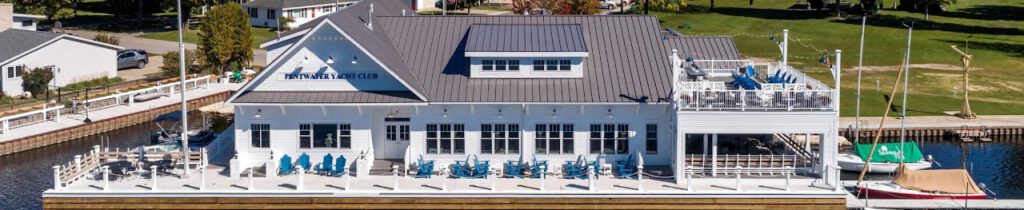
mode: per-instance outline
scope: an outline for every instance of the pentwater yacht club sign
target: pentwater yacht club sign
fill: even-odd
[[[283,80],[364,80],[378,79],[378,73],[289,73],[283,75]]]

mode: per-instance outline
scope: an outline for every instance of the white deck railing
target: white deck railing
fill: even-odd
[[[692,90],[690,91],[681,91],[677,100],[677,110],[699,111],[704,110],[727,111],[834,111],[833,90]]]
[[[169,83],[136,90],[128,91],[101,97],[94,98],[84,101],[85,106],[92,110],[92,111],[111,107],[123,104],[130,106],[134,105],[136,95],[137,96],[147,94],[151,94],[170,95],[175,93],[181,89],[181,83]],[[186,90],[195,90],[193,89],[208,87],[210,80],[210,76],[204,76],[191,79],[185,81]]]
[[[696,174],[735,174],[758,175],[776,175],[788,172],[809,172],[812,165],[809,159],[794,155],[718,155],[713,161],[711,155],[695,154],[685,155],[684,167],[692,169]]]
[[[2,124],[2,129],[0,129],[0,133],[4,134],[8,134],[12,128],[16,128],[34,124],[36,123],[43,122],[49,119],[59,120],[60,116],[59,110],[63,109],[65,106],[63,105],[51,107],[44,105],[41,109],[12,115],[8,116],[0,117],[0,124]]]

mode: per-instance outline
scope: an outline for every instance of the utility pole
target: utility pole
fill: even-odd
[[[958,49],[956,45],[951,45],[952,49],[961,56],[961,61],[963,64],[963,87],[964,93],[962,110],[956,116],[966,119],[972,119],[976,118],[975,112],[974,114],[970,108],[969,97],[969,91],[968,87],[969,83],[969,66],[972,59],[972,55],[967,54]]]

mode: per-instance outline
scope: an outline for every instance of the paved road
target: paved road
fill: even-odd
[[[131,49],[141,49],[151,53],[163,54],[169,51],[178,51],[178,43],[174,42],[136,37],[139,33],[108,33],[120,39],[120,46]],[[254,49],[254,59],[253,64],[256,65],[265,66],[266,51],[262,49]],[[82,37],[92,39],[100,32],[81,30],[67,30],[67,33]],[[187,43],[185,45],[186,49],[195,49],[197,45],[193,44]],[[159,68],[162,63],[150,61],[154,65],[149,65],[146,67],[153,66]]]

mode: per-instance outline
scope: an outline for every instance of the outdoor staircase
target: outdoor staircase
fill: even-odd
[[[782,141],[786,146],[788,148],[793,151],[798,155],[804,158],[808,159],[812,158],[812,154],[808,151],[804,149],[801,145],[795,142],[792,138],[790,134],[781,134],[775,133],[774,136]],[[804,140],[809,142],[809,139]]]
[[[383,176],[387,175],[388,176],[392,175],[392,165],[398,165],[399,175],[403,175],[405,165],[401,159],[397,159],[395,160],[374,160],[373,166],[371,167],[369,172],[371,176]]]

